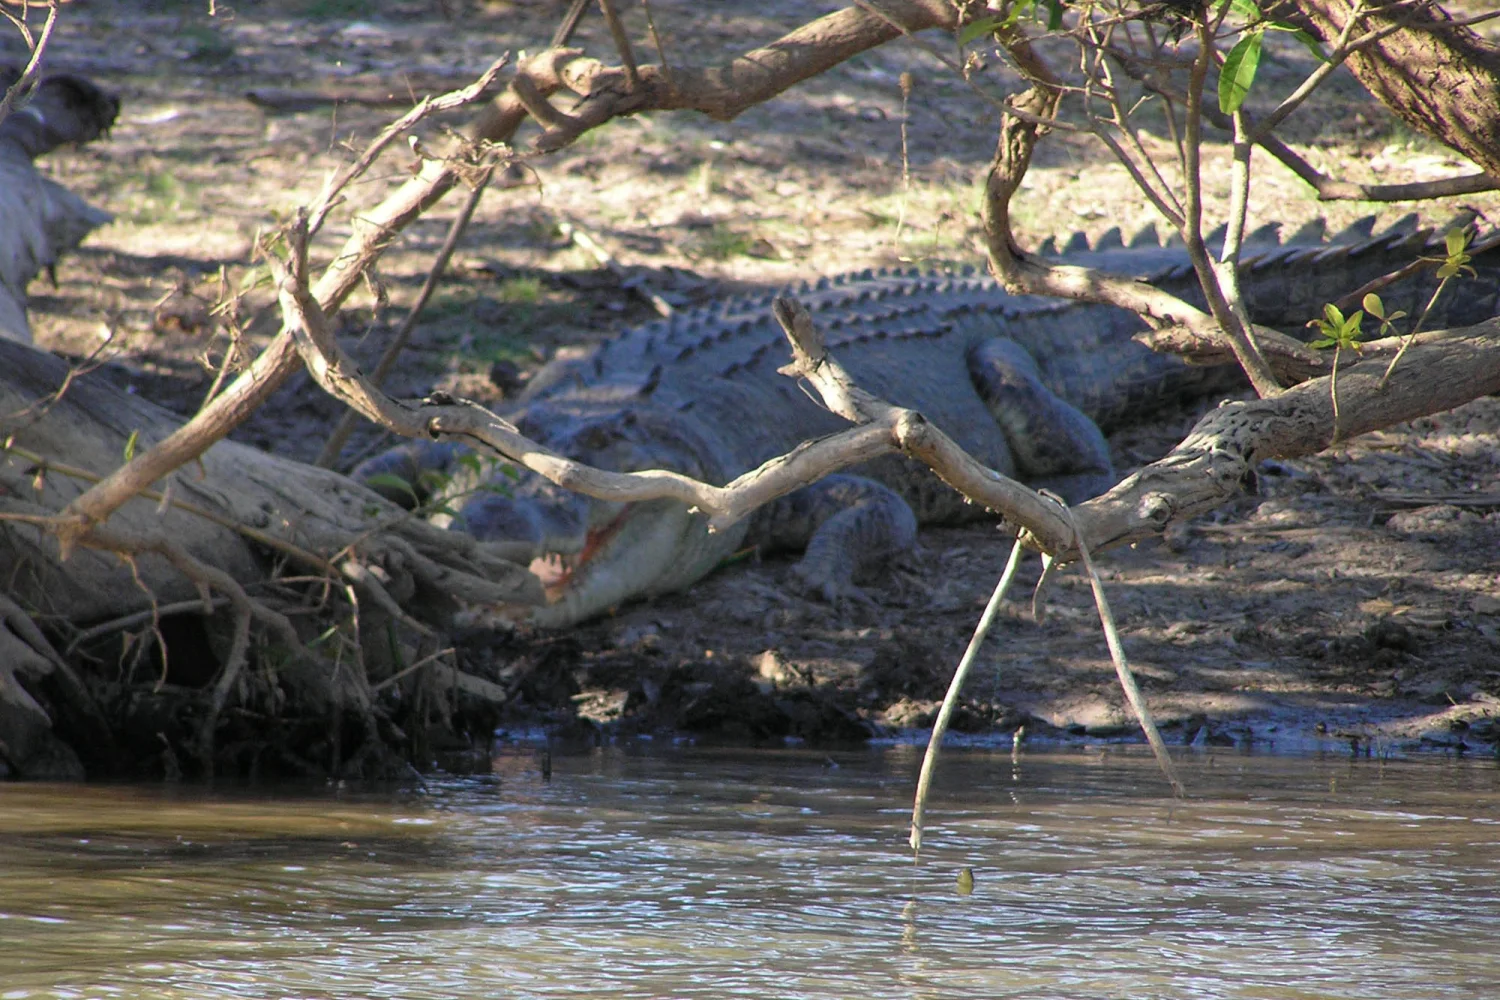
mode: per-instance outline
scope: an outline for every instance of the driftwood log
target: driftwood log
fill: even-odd
[[[130,715],[129,702],[187,684],[202,690],[185,700],[204,723],[193,752],[211,754],[214,697],[237,662],[232,652],[240,615],[252,615],[282,647],[275,680],[260,676],[264,699],[273,699],[272,688],[291,688],[300,715],[370,702],[368,688],[421,657],[430,622],[446,622],[456,602],[533,603],[541,598],[537,582],[494,547],[434,528],[340,475],[226,440],[116,512],[100,545],[78,548],[65,563],[48,528],[59,511],[119,463],[131,448],[149,446],[179,426],[173,415],[115,387],[100,373],[77,376],[63,360],[20,344],[0,342],[0,550],[6,625],[0,631],[0,760],[21,775],[80,775],[79,761],[51,735],[56,723],[72,734],[75,747],[108,747],[110,732],[80,734],[77,726],[117,725]],[[351,592],[364,609],[347,667],[335,655],[311,654],[303,646],[348,612],[330,606],[324,615],[292,619],[311,579],[313,591]],[[449,679],[479,697],[502,697],[481,681],[453,674]],[[65,642],[75,647],[78,674],[59,655]],[[134,632],[145,645],[144,654],[122,639]],[[303,581],[302,590],[277,585],[286,576]],[[393,627],[402,632],[396,650],[386,639]],[[196,646],[207,661],[189,661]]]

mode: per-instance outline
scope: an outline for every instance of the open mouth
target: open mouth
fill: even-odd
[[[631,505],[627,504],[613,520],[601,527],[591,529],[587,532],[582,549],[574,554],[547,553],[532,560],[528,568],[541,581],[548,603],[558,601],[572,584],[575,577],[619,532],[626,522],[631,512]]]

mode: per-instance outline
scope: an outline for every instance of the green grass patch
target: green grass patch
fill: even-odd
[[[684,253],[691,259],[726,260],[738,256],[746,256],[755,242],[754,237],[726,226],[717,224],[710,229],[696,235],[687,242],[683,249]]]
[[[182,180],[167,171],[148,170],[132,178],[127,179],[125,187],[137,187],[139,194],[126,214],[130,221],[142,225],[172,221],[197,214],[201,208],[201,184]]]
[[[544,289],[541,280],[534,276],[518,276],[503,280],[497,289],[496,297],[499,301],[512,304],[535,305],[541,301]]]

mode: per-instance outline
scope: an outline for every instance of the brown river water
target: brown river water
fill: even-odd
[[[390,790],[0,785],[0,1000],[47,997],[234,998],[786,997],[872,998],[1476,998],[1500,996],[1500,765],[1492,758],[1355,759],[1346,752],[1290,757],[1218,751],[1179,758],[1192,797],[1174,802],[1147,754],[1121,746],[1054,752],[970,749],[945,752],[919,863],[905,844],[919,748],[901,745],[840,753],[671,746],[656,742],[548,757],[522,746],[499,751],[491,775]],[[972,893],[959,892],[961,869],[973,870]]]

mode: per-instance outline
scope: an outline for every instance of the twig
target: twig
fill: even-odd
[[[70,655],[81,645],[92,640],[115,632],[127,630],[159,616],[168,616],[196,611],[205,613],[228,604],[227,598],[212,598],[206,607],[202,598],[165,604],[156,609],[128,614],[93,626],[78,633],[72,637],[65,651],[65,655]]]
[[[624,72],[626,93],[632,93],[639,87],[640,79],[632,49],[626,32],[615,7],[614,0],[599,0],[599,5],[607,23],[620,58]]]
[[[669,85],[675,89],[676,84],[673,79],[670,64],[660,35],[654,20],[649,0],[641,0],[651,38],[657,53],[663,73]]]
[[[1350,54],[1383,38],[1404,26],[1400,21],[1369,32],[1352,42],[1349,37],[1358,23],[1365,17],[1368,11],[1366,0],[1357,0],[1335,42],[1333,50],[1276,109],[1259,122],[1250,137],[1253,142],[1271,132],[1306,100],[1309,95],[1341,65]]]
[[[663,318],[672,316],[675,310],[665,299],[642,284],[638,283],[626,286],[624,283],[628,277],[624,268],[611,254],[584,230],[570,221],[564,220],[558,223],[558,229],[561,235],[595,258],[598,263],[612,273],[621,283],[644,299]]]
[[[1095,567],[1087,544],[1078,532],[1077,523],[1071,508],[1060,498],[1054,497],[1075,531],[1078,552],[1090,581],[1104,634],[1121,685],[1130,704],[1135,712],[1159,765],[1177,797],[1185,796],[1185,789],[1176,772],[1161,736],[1127,661],[1121,640],[1100,578]]]
[[[1213,317],[1257,393],[1263,397],[1275,395],[1281,388],[1268,364],[1226,300],[1202,239],[1202,212],[1201,143],[1200,139],[1204,86],[1215,49],[1210,26],[1200,21],[1197,25],[1199,52],[1193,63],[1187,99],[1186,128],[1186,201],[1182,234]],[[1218,16],[1222,18],[1229,11],[1226,3]]]
[[[1403,267],[1368,282],[1334,302],[1343,312],[1359,306],[1363,301],[1365,295],[1405,279],[1423,270],[1434,269],[1442,265],[1442,260],[1438,259],[1419,257]],[[1482,239],[1477,240],[1466,249],[1473,256],[1500,246],[1500,232],[1495,232]]]
[[[1013,545],[1009,558],[986,606],[951,681],[937,717],[934,722],[918,780],[913,807],[909,844],[914,852],[920,852],[923,837],[925,808],[942,741],[961,693],[962,687],[998,612],[1000,606],[1017,572],[1025,547],[1019,536]]]
[[[434,652],[392,675],[372,685],[370,690],[377,693],[394,684],[420,669],[441,658],[455,653],[455,647],[449,647]]]
[[[1254,339],[1253,328],[1242,294],[1239,277],[1239,264],[1247,217],[1250,188],[1251,159],[1254,146],[1246,134],[1244,116],[1237,110],[1233,116],[1234,133],[1229,198],[1229,211],[1224,240],[1219,259],[1213,270],[1228,306],[1264,361],[1264,356]]]
[[[1321,201],[1349,200],[1388,201],[1424,200],[1483,192],[1500,188],[1500,179],[1482,172],[1426,181],[1388,184],[1370,184],[1337,180],[1321,172],[1274,134],[1262,128],[1263,121],[1242,108],[1246,129],[1253,137],[1252,141],[1313,187]],[[1185,94],[1177,92],[1143,69],[1140,58],[1115,46],[1108,51],[1130,75],[1168,104],[1168,125],[1179,148],[1179,160],[1182,160],[1182,139],[1177,130],[1175,107],[1186,102]],[[1215,128],[1232,133],[1235,127],[1232,119],[1210,104],[1202,104],[1200,111]]]
[[[1415,319],[1411,330],[1402,342],[1400,347],[1391,359],[1381,380],[1382,387],[1388,382],[1392,373],[1420,332],[1424,322],[1434,306],[1452,279],[1452,275],[1442,278],[1420,314]]]
[[[1274,135],[1266,135],[1256,140],[1259,145],[1314,189],[1320,201],[1353,200],[1380,201],[1384,202],[1434,199],[1484,192],[1500,188],[1500,180],[1486,173],[1481,172],[1425,181],[1383,184],[1370,184],[1333,179],[1315,168],[1309,162]],[[1209,112],[1209,119],[1218,125],[1217,112]]]
[[[382,386],[408,342],[422,312],[440,281],[455,249],[462,237],[493,175],[495,165],[485,166],[474,182],[464,204],[450,226],[444,242],[430,268],[417,297],[404,320],[383,352],[370,377],[376,387]],[[314,463],[325,468],[334,468],[349,437],[357,426],[360,418],[353,411],[345,411]]]
[[[910,115],[909,105],[913,84],[912,74],[908,71],[903,71],[899,78],[899,86],[902,97],[900,125],[901,158],[902,172],[902,191],[892,243],[892,250],[899,255],[901,238],[907,211],[911,188],[911,180],[908,143]]]
[[[589,0],[572,0],[570,7],[555,30],[548,47],[554,49],[568,45],[588,5]]]
[[[25,27],[24,21],[19,22],[31,50],[28,61],[20,76],[4,94],[0,101],[0,123],[7,119],[20,95],[28,90],[39,69],[42,59],[52,35],[60,9],[60,0],[47,0],[48,13],[39,36],[34,42]]]
[[[462,107],[480,98],[510,60],[508,53],[493,61],[480,77],[466,87],[435,97],[424,98],[415,106],[382,131],[366,148],[356,160],[330,178],[309,209],[309,233],[316,233],[321,227],[328,213],[334,206],[341,191],[368,170],[384,149],[399,136],[433,114]]]

